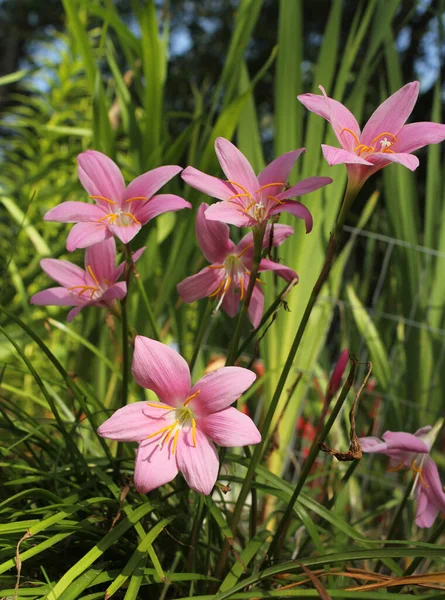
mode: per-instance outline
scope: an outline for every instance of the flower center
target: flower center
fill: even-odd
[[[108,225],[114,225],[126,227],[135,223],[140,225],[140,223],[134,215],[130,212],[124,211],[119,207],[116,212],[116,209],[97,220],[100,222],[106,221]],[[106,202],[111,205],[117,205],[116,201],[110,199],[103,196],[95,195],[90,195],[89,198],[96,200],[101,200]],[[150,200],[146,197],[138,196],[125,200],[125,204],[141,200],[145,201]]]
[[[340,134],[340,137],[345,131],[352,135],[357,144],[353,151],[359,156],[366,159],[369,156],[377,152],[388,153],[395,153],[390,149],[396,141],[396,136],[389,132],[384,132],[378,135],[372,140],[371,144],[377,143],[380,144],[380,150],[373,145],[368,146],[360,142],[360,141],[356,134],[350,128],[343,128]],[[390,140],[385,136],[389,136],[393,139]]]
[[[193,445],[196,449],[197,444],[196,433],[196,422],[192,409],[187,406],[191,400],[199,395],[199,390],[187,398],[182,406],[177,408],[162,404],[147,402],[149,406],[169,412],[172,411],[172,415],[173,421],[155,432],[147,436],[147,440],[161,434],[161,436],[157,443],[160,448],[161,448],[173,438],[172,447],[172,455],[175,455],[179,435],[183,427],[191,428]]]
[[[97,285],[82,285],[72,286],[67,289],[75,294],[80,298],[83,298],[84,294],[90,293],[89,300],[93,300],[101,296],[103,292],[101,286],[90,265],[88,265],[87,269],[94,282]]]
[[[412,490],[411,495],[413,494],[417,485],[418,481],[426,488],[429,488],[429,486],[426,482],[423,476],[423,464],[428,454],[419,453],[415,454],[413,459],[409,465],[407,465],[407,459],[403,460],[397,465],[389,469],[390,472],[395,472],[400,470],[406,467],[411,468],[416,475]]]
[[[263,202],[262,193],[264,189],[275,187],[284,188],[285,182],[273,182],[264,185],[254,192],[254,195],[250,194],[245,187],[235,181],[227,180],[226,182],[239,189],[243,192],[232,195],[227,201],[237,205],[238,211],[246,215],[257,223],[261,223],[265,221],[269,218],[271,209],[277,204],[282,204],[285,202],[277,198],[273,195],[267,195],[265,199],[265,205]]]

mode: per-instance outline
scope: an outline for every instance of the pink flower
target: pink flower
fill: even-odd
[[[127,293],[126,282],[117,282],[124,271],[125,264],[123,263],[116,267],[116,250],[114,237],[89,247],[85,254],[85,270],[65,260],[51,259],[41,259],[40,266],[48,275],[63,287],[53,287],[37,293],[30,300],[30,304],[43,305],[75,306],[75,308],[70,311],[67,318],[69,322],[86,306],[97,306],[105,308],[112,306],[116,299],[123,299]],[[144,247],[133,254],[133,261],[136,262],[140,257],[145,249]]]
[[[76,202],[65,202],[48,211],[44,217],[45,221],[55,221],[76,224],[68,235],[66,246],[70,252],[78,248],[84,248],[105,240],[115,235],[126,245],[148,221],[163,213],[191,207],[190,203],[173,194],[152,195],[182,170],[180,166],[163,166],[152,170],[138,177],[126,187],[121,171],[111,159],[100,152],[89,150],[78,156],[78,176],[83,186],[96,204]]]
[[[206,174],[190,166],[182,172],[181,176],[191,187],[222,201],[211,206],[206,212],[206,219],[220,221],[242,227],[255,226],[266,222],[273,216],[282,212],[288,212],[304,220],[307,234],[312,230],[312,218],[308,209],[300,203],[289,199],[296,196],[300,196],[332,183],[332,179],[325,177],[310,177],[285,190],[287,180],[297,158],[305,149],[303,148],[286,153],[269,164],[257,177],[245,156],[228,140],[220,137],[215,140],[215,150],[221,167],[227,178],[226,181]]]
[[[182,300],[188,303],[207,296],[211,297],[217,296],[224,311],[232,318],[238,311],[239,302],[243,299],[248,286],[253,260],[254,245],[252,232],[243,237],[237,246],[229,237],[229,228],[225,223],[210,221],[206,218],[208,211],[208,205],[204,202],[198,210],[196,224],[196,232],[198,243],[205,257],[211,264],[196,274],[187,278],[178,284],[177,288]],[[272,227],[267,225],[263,241],[263,247],[280,245],[294,232],[291,226],[276,224]],[[264,296],[259,279],[254,288],[248,310],[250,320],[255,328],[259,325],[263,313],[264,303]],[[268,259],[262,259],[259,268],[259,272],[273,270],[281,277],[288,281],[298,277],[295,271],[286,266]]]
[[[427,426],[420,429],[413,434],[402,432],[394,432],[388,431],[383,434],[383,441],[375,437],[365,437],[360,439],[363,451],[367,453],[380,453],[389,456],[391,460],[392,470],[396,471],[405,468],[412,469],[416,475],[413,491],[416,490],[417,496],[417,502],[416,523],[418,527],[424,528],[431,527],[439,512],[445,512],[445,498],[436,464],[429,455],[431,447],[438,432],[442,425],[442,418],[434,428]]]
[[[419,159],[412,152],[426,145],[443,141],[445,137],[445,125],[429,122],[405,124],[413,109],[419,93],[419,82],[415,81],[405,85],[392,95],[377,108],[361,132],[358,123],[350,111],[341,103],[328,97],[323,87],[319,86],[323,95],[317,95],[309,93],[297,96],[301,103],[311,111],[325,118],[331,125],[342,148],[322,144],[323,154],[329,165],[346,164],[349,178],[353,185],[359,189],[369,176],[392,162],[399,163],[413,171],[419,166]]]
[[[212,440],[223,447],[241,446],[260,443],[260,433],[251,419],[230,405],[252,384],[256,377],[252,371],[238,367],[224,367],[205,375],[192,387],[189,368],[185,360],[172,348],[142,336],[136,336],[132,372],[138,384],[154,392],[160,400],[152,402],[136,402],[119,409],[99,427],[98,432],[102,437],[125,442],[135,441],[139,443],[135,465],[135,485],[139,492],[146,493],[173,480],[180,470],[189,486],[196,491],[206,495],[210,494],[218,476],[219,460]]]

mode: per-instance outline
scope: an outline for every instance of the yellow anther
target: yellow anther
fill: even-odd
[[[91,300],[92,300],[94,296],[95,292],[97,292],[98,288],[94,286],[80,285],[76,286],[73,286],[69,288],[68,289],[67,287],[68,291],[79,289],[78,296],[80,297],[85,293],[89,291],[91,291],[90,301]]]
[[[116,204],[116,201],[111,200],[105,197],[98,195],[89,195],[91,196],[87,196],[91,199],[97,200],[102,200],[110,204]]]
[[[208,295],[209,298],[217,296],[221,290],[222,290],[225,285],[225,279],[223,279],[221,283],[218,286],[215,291]]]
[[[244,278],[244,276],[241,276],[240,279],[240,301],[242,301],[244,297],[245,293]]]
[[[237,255],[237,258],[241,258],[253,245],[253,241],[252,243],[250,243],[243,249],[241,253]]]
[[[148,405],[152,407],[170,411],[175,409],[176,408],[160,404],[147,402],[147,406]]]
[[[372,140],[372,144],[373,143],[379,139],[381,137],[387,135],[391,136],[393,138],[393,142],[391,143],[394,143],[396,139],[396,136],[393,134],[389,132],[384,132],[382,133],[381,133]]]
[[[280,186],[282,187],[286,184],[282,182],[272,182],[274,183],[269,183],[262,186],[255,192],[256,194],[260,192],[264,189],[271,187]]]
[[[176,450],[178,438],[179,436],[179,431],[180,430],[176,431],[173,441],[172,454],[173,455],[174,455]]]
[[[148,200],[148,198],[147,197],[137,196],[138,197],[133,197],[126,200],[125,199],[125,203],[129,203],[133,201],[141,201]]]
[[[251,197],[253,196],[247,191],[248,190],[238,183],[230,180],[226,180],[226,183],[230,184],[239,188],[248,196]]]
[[[195,393],[188,397],[184,403],[184,407],[188,405],[190,401],[200,394],[200,390],[197,390]]]
[[[257,204],[255,200],[254,202],[250,203],[248,206],[243,209],[242,208],[242,212],[247,213],[248,213],[248,212],[251,208]]]
[[[392,467],[388,468],[388,471],[391,472],[397,472],[404,468],[405,465],[405,461],[403,461],[394,467]]]
[[[109,281],[111,280],[105,279],[104,278],[104,283],[106,283],[106,284],[111,286],[112,284],[113,286],[113,282]]]
[[[97,286],[100,286],[99,282],[93,271],[91,266],[89,264],[87,268],[87,269],[89,273],[93,279]]]
[[[343,128],[341,132],[340,131],[340,136],[342,135],[344,131],[346,131],[352,135],[357,143],[358,144],[360,144],[360,141],[356,134],[350,129],[348,128]]]
[[[179,421],[176,421],[172,424],[170,424],[166,426],[147,436],[147,439],[149,439],[164,432],[165,431],[172,429],[177,425]]]
[[[131,218],[132,218],[135,223],[140,225],[140,222],[130,213],[126,212],[122,212],[122,214]]]
[[[109,219],[112,225],[118,216],[118,213],[109,213],[99,219],[98,222],[101,222],[107,219]]]
[[[360,148],[358,155],[359,157],[364,152],[369,152],[373,153],[375,152],[375,148],[372,146],[367,146],[363,144],[361,144],[354,148],[354,151],[356,151]]]
[[[422,467],[417,467],[416,463],[416,459],[415,458],[412,462],[411,466],[414,472],[417,473],[422,484],[425,488],[429,488],[429,486],[425,481],[422,471]]]
[[[194,447],[196,448],[197,444],[196,437],[196,422],[194,418],[192,418],[192,438]]]
[[[387,148],[382,151],[385,153],[395,153],[395,152],[391,150],[388,148]]]
[[[283,205],[281,204],[285,204],[285,200],[280,200],[274,196],[269,195],[268,194],[267,199],[270,199],[274,201],[278,204]]]
[[[208,268],[213,269],[222,269],[227,268],[223,265],[209,265]]]
[[[241,194],[236,194],[232,196],[228,199],[229,202],[236,198],[245,197],[251,197],[251,195],[247,193],[239,193]]]

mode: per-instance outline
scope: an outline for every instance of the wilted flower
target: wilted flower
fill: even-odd
[[[30,300],[31,304],[44,305],[74,306],[66,318],[70,321],[86,306],[111,307],[116,299],[121,299],[125,297],[127,291],[125,282],[117,282],[124,272],[125,262],[116,267],[116,250],[114,237],[86,249],[85,257],[85,271],[67,260],[51,259],[42,259],[40,263],[41,267],[46,274],[62,286],[50,288],[37,293]],[[133,262],[137,261],[145,249],[145,246],[133,254]]]
[[[253,263],[254,244],[252,231],[244,237],[236,246],[229,236],[229,228],[225,223],[209,221],[206,217],[208,205],[204,202],[199,208],[196,221],[196,232],[198,243],[206,259],[212,264],[206,267],[196,274],[187,278],[177,285],[177,289],[184,302],[191,302],[207,296],[219,298],[218,308],[221,304],[223,309],[231,318],[237,313],[240,300],[242,301],[248,286]],[[254,287],[248,310],[250,320],[255,328],[259,325],[263,313],[264,303],[264,296],[261,286],[261,281],[257,280]],[[291,226],[276,224],[273,226],[267,225],[263,241],[263,247],[280,245],[294,232]],[[262,259],[257,272],[274,271],[287,282],[298,277],[295,271],[286,266],[268,259]]]
[[[226,181],[206,174],[190,166],[182,172],[181,177],[192,187],[210,196],[224,201],[210,206],[206,212],[206,219],[220,221],[242,227],[255,226],[265,223],[272,217],[282,212],[288,212],[299,218],[304,219],[307,233],[312,230],[312,218],[310,212],[303,204],[288,199],[300,196],[332,183],[332,179],[327,177],[310,177],[287,189],[286,182],[297,158],[306,149],[302,148],[282,155],[266,167],[257,177],[245,156],[228,140],[220,137],[215,140],[215,151],[221,167],[227,178]]]
[[[211,493],[219,472],[219,459],[212,440],[223,447],[242,446],[259,443],[261,436],[253,421],[246,415],[231,406],[247,388],[251,386],[256,376],[252,371],[238,367],[223,367],[204,376],[192,387],[189,368],[185,360],[173,349],[159,342],[140,336],[136,336],[132,372],[138,384],[153,391],[160,401],[132,403],[118,410],[98,428],[98,432],[102,437],[124,442],[134,441],[139,443],[135,465],[135,485],[139,492],[146,493],[173,480],[180,470],[189,486],[196,491],[207,495]]]
[[[399,163],[413,171],[419,166],[419,159],[412,152],[426,145],[443,141],[445,137],[445,125],[429,122],[405,124],[413,109],[419,93],[419,82],[415,81],[405,85],[381,104],[370,117],[362,132],[353,114],[341,103],[327,96],[324,88],[320,86],[322,95],[308,93],[297,96],[301,103],[311,111],[325,118],[331,125],[342,148],[322,144],[323,154],[329,165],[346,164],[349,179],[356,192],[371,175],[392,162]]]
[[[161,187],[182,170],[180,166],[161,166],[138,177],[126,187],[121,171],[111,159],[100,152],[89,150],[78,156],[78,176],[83,186],[96,204],[69,201],[61,204],[48,211],[44,217],[45,221],[53,221],[69,223],[76,223],[67,237],[66,246],[70,252],[78,248],[84,248],[105,240],[115,235],[124,243],[128,243],[148,221],[163,213],[191,207],[190,203],[173,194],[154,195]]]
[[[405,468],[413,470],[416,478],[413,489],[417,494],[417,501],[416,524],[422,528],[431,527],[439,512],[445,512],[445,498],[436,464],[430,456],[430,451],[438,432],[442,428],[443,418],[434,427],[428,426],[421,428],[413,434],[402,432],[394,432],[388,431],[383,434],[383,441],[375,437],[364,437],[359,439],[364,453],[381,453],[390,457],[391,470],[397,471]]]

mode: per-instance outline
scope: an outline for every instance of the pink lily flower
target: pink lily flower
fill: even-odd
[[[219,298],[217,309],[222,305],[223,310],[231,317],[235,316],[238,310],[239,304],[243,299],[249,283],[250,273],[252,269],[254,248],[253,233],[249,232],[236,246],[229,236],[229,227],[224,223],[207,220],[208,204],[202,203],[198,210],[196,222],[196,234],[199,245],[206,259],[212,264],[206,267],[196,274],[187,278],[177,285],[178,293],[183,301],[189,303],[206,296]],[[264,295],[260,284],[264,283],[258,279],[254,288],[248,310],[249,318],[255,329],[259,324],[264,310]],[[276,224],[272,228],[269,224],[266,228],[263,240],[263,248],[280,245],[294,232],[291,226]],[[262,259],[259,266],[259,272],[274,271],[281,277],[287,281],[298,279],[298,275],[288,267],[268,259]]]
[[[193,490],[206,495],[210,494],[217,479],[219,468],[219,459],[212,441],[224,447],[241,446],[260,443],[261,436],[253,421],[246,415],[231,406],[247,388],[251,386],[256,377],[254,373],[244,368],[236,367],[223,367],[203,377],[192,387],[189,368],[185,360],[174,350],[166,345],[142,336],[136,336],[132,372],[137,383],[155,393],[160,401],[136,402],[119,409],[99,427],[98,432],[102,437],[123,442],[139,442],[136,455],[134,480],[137,491],[146,493],[173,480],[180,470],[188,484]]]
[[[67,321],[72,321],[85,306],[96,306],[104,308],[111,308],[116,300],[125,297],[127,290],[125,282],[117,282],[124,272],[125,262],[116,267],[116,250],[114,237],[89,247],[85,254],[85,270],[66,260],[52,259],[42,259],[40,263],[41,267],[46,274],[62,286],[44,290],[32,296],[29,303],[37,305],[60,306],[75,306],[68,314]],[[137,261],[145,250],[145,246],[133,254],[133,262]]]
[[[413,110],[419,91],[419,82],[415,81],[407,84],[393,94],[378,107],[369,119],[362,132],[353,114],[341,103],[327,96],[323,87],[319,85],[322,95],[308,93],[297,96],[301,103],[308,109],[326,119],[331,125],[342,148],[322,144],[322,150],[325,158],[330,166],[345,163],[347,168],[349,180],[357,192],[368,178],[377,171],[391,163],[399,163],[413,171],[419,166],[419,159],[412,152],[429,144],[438,143],[445,139],[445,125],[432,122],[421,122],[404,125]]]
[[[109,157],[97,151],[89,150],[78,156],[78,175],[82,185],[96,204],[69,201],[56,206],[45,214],[44,220],[76,224],[68,235],[66,245],[68,252],[80,248],[85,248],[114,236],[118,237],[125,245],[138,233],[142,226],[155,217],[166,212],[179,210],[191,207],[190,203],[173,194],[154,195],[161,187],[182,170],[180,166],[163,166],[149,171],[138,177],[126,187],[121,171]]]
[[[416,523],[418,527],[423,528],[431,527],[439,512],[445,512],[445,497],[436,464],[430,456],[430,450],[436,436],[442,425],[443,420],[439,420],[435,427],[427,426],[420,429],[413,434],[402,432],[394,432],[388,431],[383,434],[383,441],[375,437],[364,437],[359,439],[364,453],[377,453],[384,454],[390,457],[391,470],[396,471],[405,468],[413,470],[416,478],[413,489],[417,494],[417,500]]]
[[[287,189],[285,188],[287,180],[296,160],[305,150],[304,148],[289,152],[281,156],[268,165],[257,177],[245,156],[230,142],[219,136],[215,141],[215,151],[221,167],[227,178],[226,181],[206,174],[190,166],[182,172],[181,176],[191,187],[222,201],[209,207],[206,212],[206,218],[242,227],[256,226],[266,222],[272,217],[283,212],[288,212],[305,221],[306,233],[312,230],[312,217],[308,209],[303,204],[289,199],[314,191],[331,183],[333,179],[325,177],[310,177]]]

